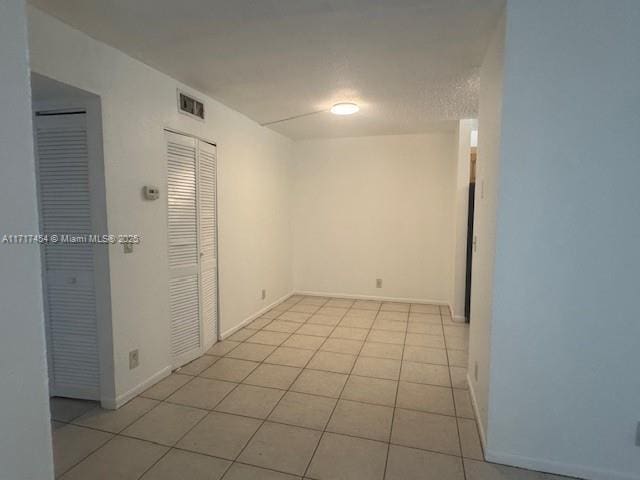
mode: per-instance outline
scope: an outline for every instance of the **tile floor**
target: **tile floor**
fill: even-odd
[[[432,305],[294,296],[209,350],[207,354],[167,377],[115,412],[103,410],[92,403],[66,399],[52,399],[56,477],[64,479],[155,480],[327,479],[370,480],[552,480],[560,477],[485,463],[466,383],[468,327],[453,322],[445,309]]]

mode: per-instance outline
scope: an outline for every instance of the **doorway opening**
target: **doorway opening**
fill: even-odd
[[[466,259],[465,286],[465,297],[464,314],[466,323],[470,323],[471,299],[472,266],[473,254],[475,247],[474,224],[475,195],[476,181],[477,141],[478,143],[478,130],[476,129],[471,131],[470,148],[470,163],[468,197],[468,205]]]
[[[187,134],[166,130],[167,194],[170,330],[171,364],[173,369],[179,368],[200,356],[217,341],[219,333],[218,322],[217,202],[217,148],[215,144]]]
[[[104,402],[113,397],[114,388],[113,369],[109,275],[109,252],[102,144],[100,98],[96,95],[32,72],[32,91],[33,126],[42,264],[42,280],[50,396]]]

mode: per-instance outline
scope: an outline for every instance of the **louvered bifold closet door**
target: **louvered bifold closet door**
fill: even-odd
[[[81,112],[73,114],[39,114],[35,117],[38,180],[41,232],[51,237],[57,235],[58,243],[47,243],[43,248],[45,314],[47,323],[47,335],[51,390],[53,395],[92,399],[99,399],[100,374],[95,292],[94,287],[94,246],[89,243],[61,243],[64,235],[78,237],[92,233],[91,210],[89,183],[89,157],[86,114]]]
[[[197,170],[197,144],[195,139],[166,131],[167,141],[167,165],[168,237],[169,291],[172,367],[177,368],[192,360],[201,354],[202,338],[200,315],[199,284],[199,268],[197,196],[196,174]]]
[[[216,146],[203,141],[198,141],[198,181],[199,219],[201,302],[203,331],[205,344],[213,344],[217,339],[217,288],[216,207]]]

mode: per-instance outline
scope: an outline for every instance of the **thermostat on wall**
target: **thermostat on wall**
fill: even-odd
[[[150,200],[155,200],[159,198],[159,188],[154,186],[144,186],[143,188],[143,192],[145,199]]]

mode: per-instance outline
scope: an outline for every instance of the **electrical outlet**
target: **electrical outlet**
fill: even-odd
[[[261,294],[262,300],[265,300],[266,298],[266,290],[264,289],[262,289],[262,293]]]
[[[382,280],[383,279],[380,278],[376,279],[376,288],[382,288]]]
[[[477,383],[478,380],[478,364],[477,360],[474,364],[474,378]]]
[[[635,445],[640,447],[640,422],[637,423],[636,438]]]
[[[139,365],[139,354],[138,349],[136,349],[129,352],[129,366],[130,370],[134,369],[135,368]]]
[[[131,242],[127,242],[123,243],[123,249],[125,254],[128,254],[133,252],[133,243]]]

